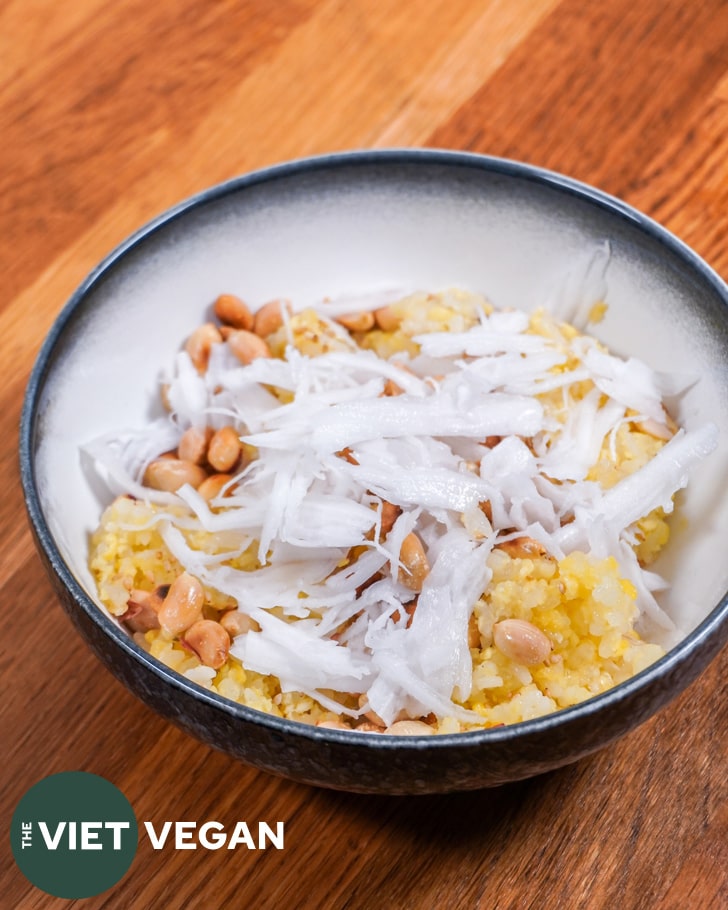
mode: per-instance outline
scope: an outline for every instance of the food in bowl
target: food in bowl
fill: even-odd
[[[407,734],[451,733],[515,723],[582,702],[633,676],[663,655],[672,625],[655,597],[664,582],[649,567],[669,537],[668,516],[690,468],[716,446],[717,429],[711,424],[687,432],[678,428],[662,403],[678,386],[642,362],[614,356],[585,331],[544,311],[499,310],[477,292],[453,289],[409,294],[380,306],[328,301],[296,312],[283,301],[270,301],[254,313],[234,294],[220,295],[212,319],[193,331],[160,386],[167,413],[140,430],[109,435],[86,446],[116,495],[91,539],[90,565],[102,602],[152,655],[188,678],[250,708],[324,727]]]

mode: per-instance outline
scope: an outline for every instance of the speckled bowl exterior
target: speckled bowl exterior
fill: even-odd
[[[308,784],[360,792],[403,794],[473,789],[525,778],[571,763],[625,735],[682,692],[728,641],[725,480],[728,430],[728,289],[703,261],[662,228],[616,199],[564,177],[523,164],[468,154],[431,150],[394,150],[327,155],[266,169],[213,188],[167,212],[122,244],[86,279],[63,310],[42,349],[29,382],[21,423],[20,467],[27,508],[38,551],[63,606],[85,641],[113,674],[149,706],[203,742],[255,767]],[[572,708],[510,727],[435,737],[394,737],[321,729],[272,717],[226,700],[177,675],[141,649],[98,604],[87,564],[87,539],[107,498],[78,452],[82,443],[105,430],[148,418],[157,374],[218,292],[247,289],[254,302],[281,295],[307,303],[324,296],[401,286],[438,287],[460,284],[484,291],[497,305],[538,306],[540,292],[580,251],[607,240],[611,247],[609,314],[600,336],[618,353],[639,355],[658,368],[701,371],[701,391],[689,393],[679,407],[685,424],[716,418],[722,432],[719,456],[701,475],[687,507],[701,540],[676,535],[665,564],[675,592],[671,612],[687,633],[661,660],[621,686]]]

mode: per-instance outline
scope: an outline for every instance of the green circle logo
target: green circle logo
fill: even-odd
[[[20,800],[11,822],[11,847],[17,865],[31,883],[51,895],[62,898],[77,899],[96,895],[110,888],[120,880],[129,868],[136,852],[138,837],[137,821],[130,803],[117,787],[98,775],[84,772],[64,772],[47,777],[36,784]]]

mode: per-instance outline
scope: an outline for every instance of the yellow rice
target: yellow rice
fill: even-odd
[[[658,645],[643,641],[634,629],[638,614],[635,588],[621,576],[616,561],[575,552],[558,561],[551,557],[515,558],[495,548],[487,559],[493,574],[491,583],[473,609],[481,646],[472,648],[473,691],[463,706],[480,714],[483,727],[515,723],[579,703],[622,682],[658,659],[664,653]],[[170,582],[184,570],[167,549],[154,523],[156,507],[128,497],[119,497],[105,511],[90,543],[90,566],[98,585],[100,599],[115,617],[124,614],[131,589],[149,590]],[[312,724],[328,721],[351,722],[323,708],[312,697],[299,693],[282,693],[278,679],[248,670],[231,656],[217,672],[203,667],[195,654],[159,629],[135,634],[138,643],[167,666],[224,697],[273,715]],[[453,289],[441,294],[414,294],[394,305],[403,322],[395,332],[375,330],[353,337],[358,344],[386,357],[402,351],[417,353],[413,335],[431,331],[463,331],[476,323],[478,307],[489,313],[493,308],[481,297]],[[646,464],[665,443],[627,421],[615,432],[612,446],[605,444],[588,477],[607,488]],[[526,619],[547,634],[553,646],[551,657],[533,668],[514,663],[492,644],[492,626],[505,618]],[[312,357],[325,351],[355,347],[347,332],[333,330],[310,309],[291,318],[295,346]],[[657,510],[638,522],[636,550],[643,565],[651,562],[668,540],[669,530],[663,510]],[[553,338],[571,338],[577,331],[539,311],[531,315],[530,332]],[[224,535],[184,532],[190,546],[213,554],[227,550]],[[205,617],[215,619],[236,602],[208,587]],[[564,421],[570,405],[560,390],[540,397],[548,412]],[[463,731],[478,726],[447,717],[436,719],[428,718],[438,733]],[[227,563],[243,571],[258,567],[254,547]],[[286,339],[281,332],[268,339],[274,354],[281,357]],[[357,707],[354,697],[331,692],[344,706]],[[594,387],[590,381],[581,384],[581,396]]]

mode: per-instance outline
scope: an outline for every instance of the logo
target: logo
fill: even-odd
[[[12,851],[18,867],[33,885],[56,897],[72,899],[91,897],[109,889],[121,879],[129,868],[136,853],[138,838],[137,820],[131,805],[121,791],[107,780],[95,774],[75,771],[52,775],[35,784],[21,799],[12,818],[10,835]]]
[[[118,788],[102,777],[87,772],[64,772],[47,777],[36,784],[21,798],[12,819],[10,834],[12,851],[18,867],[32,884],[53,896],[70,899],[86,898],[102,893],[118,883],[131,866],[138,846],[139,828],[132,806]],[[236,850],[261,851],[271,848],[284,850],[284,822],[267,823],[238,821],[227,827],[217,820],[208,820],[200,825],[194,821],[143,822],[148,842],[153,850]]]

